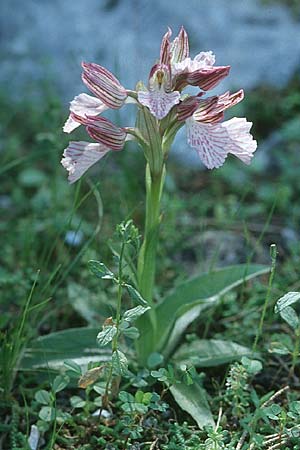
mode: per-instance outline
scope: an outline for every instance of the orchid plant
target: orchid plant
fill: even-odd
[[[224,112],[241,101],[244,96],[243,90],[234,93],[226,92],[221,95],[205,95],[229,74],[230,66],[215,66],[215,55],[211,51],[201,52],[191,59],[187,32],[182,27],[173,41],[170,28],[162,38],[159,60],[151,67],[147,88],[142,82],[138,82],[135,90],[126,89],[108,69],[94,63],[82,63],[82,80],[92,94],[81,93],[70,102],[70,114],[63,128],[67,134],[83,125],[93,142],[71,141],[63,154],[62,165],[67,169],[69,182],[73,183],[80,179],[88,169],[109,153],[123,150],[126,142],[133,139],[143,151],[146,161],[145,181],[146,191],[145,226],[142,245],[139,251],[134,288],[150,307],[136,322],[141,335],[136,343],[140,364],[146,364],[148,356],[158,351],[168,358],[172,355],[175,361],[189,361],[184,350],[173,351],[180,336],[185,329],[199,314],[204,308],[214,303],[225,292],[243,281],[266,271],[264,267],[256,265],[235,266],[202,275],[181,285],[157,305],[153,294],[156,266],[156,253],[161,217],[160,207],[166,172],[166,161],[176,134],[182,127],[186,127],[187,142],[198,154],[204,165],[209,169],[221,167],[230,153],[246,164],[250,163],[257,146],[250,132],[252,123],[243,118],[224,119]],[[137,110],[136,127],[120,127],[101,115],[110,109],[116,110],[124,107],[129,103],[135,104]],[[222,363],[232,359],[236,354],[245,353],[237,344],[228,344],[231,357],[223,357]],[[219,341],[210,342],[211,354],[225,352]],[[203,350],[204,343],[200,339],[194,350],[194,356]],[[189,86],[196,88],[196,94],[184,93],[184,89]],[[175,398],[179,387],[172,387]],[[199,358],[194,358],[194,364],[200,366]]]

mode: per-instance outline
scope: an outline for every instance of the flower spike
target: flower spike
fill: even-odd
[[[74,183],[91,166],[111,150],[120,151],[127,140],[136,139],[143,149],[151,171],[155,174],[161,173],[162,166],[177,132],[185,123],[187,131],[187,140],[191,147],[195,149],[206,167],[210,169],[220,167],[230,153],[249,165],[257,146],[250,132],[252,124],[244,118],[235,118],[224,121],[224,111],[242,101],[244,94],[242,89],[233,94],[226,92],[221,95],[206,97],[205,93],[216,86],[230,72],[230,66],[215,66],[215,56],[212,51],[202,51],[192,59],[189,54],[188,34],[182,26],[177,36],[171,41],[172,31],[169,27],[161,42],[159,62],[151,67],[147,89],[141,81],[136,86],[136,90],[126,90],[112,73],[103,67],[93,63],[82,63],[83,71],[82,80],[96,97],[83,93],[75,97],[70,104],[70,114],[63,128],[68,134],[79,126],[84,125],[88,134],[97,143],[73,142],[64,151],[62,163],[69,173],[69,181]],[[139,109],[135,128],[119,127],[100,115],[109,108],[116,109],[120,108],[126,103],[134,103]],[[200,88],[198,94],[192,96],[181,92],[188,85]]]
[[[113,74],[103,67],[99,65],[92,63],[87,63],[83,62],[82,64],[83,70],[82,79],[92,93],[98,97],[107,107],[114,109],[119,109],[124,103],[126,99],[127,95],[126,89],[124,88]]]

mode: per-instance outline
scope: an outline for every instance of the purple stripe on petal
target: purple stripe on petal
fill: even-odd
[[[104,104],[110,108],[115,109],[120,108],[123,104],[127,96],[126,88],[124,88],[113,74],[103,67],[93,63],[82,63],[83,70],[82,79],[83,81],[94,95],[96,95]]]
[[[189,57],[189,47],[188,36],[183,26],[182,26],[178,35],[173,41],[171,44],[171,62],[174,63],[179,63]]]
[[[160,63],[163,64],[168,65],[170,62],[170,40],[169,40],[172,34],[172,32],[170,28],[168,28],[168,30],[165,34],[162,39],[160,51]]]
[[[158,119],[163,119],[167,115],[174,105],[178,104],[180,100],[180,93],[176,91],[174,92],[167,93],[162,90],[156,90],[148,92],[142,91],[138,92],[138,99],[141,104],[149,108],[150,112]]]
[[[77,142],[71,141],[68,147],[64,150],[63,157],[61,163],[66,170],[67,170],[69,174],[68,179],[70,183],[74,183],[93,165],[106,155],[110,150],[110,149],[102,145],[103,144],[90,143],[82,141]]]
[[[256,142],[249,132],[252,125],[243,118],[234,118],[226,122],[215,124],[206,124],[197,122],[190,118],[186,121],[187,129],[187,140],[190,146],[195,148],[200,158],[207,168],[212,169],[222,166],[229,152],[233,154],[247,164],[249,164],[257,147]]]

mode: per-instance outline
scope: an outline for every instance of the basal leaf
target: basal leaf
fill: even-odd
[[[186,328],[203,310],[217,302],[222,295],[246,281],[252,278],[268,272],[269,268],[265,266],[252,264],[246,265],[238,265],[220,269],[204,274],[188,281],[179,286],[164,299],[156,308],[156,315],[158,319],[155,340],[156,348],[152,351],[160,351],[165,355],[169,355],[173,350],[181,335]],[[145,328],[141,337],[145,340],[149,339],[151,331],[150,326],[149,329]]]
[[[182,383],[171,386],[170,390],[175,400],[181,408],[183,410],[190,414],[191,416],[197,423],[199,428],[202,429],[206,426],[214,426],[214,420],[207,401],[206,394],[205,390],[196,382],[191,385],[186,385]]]
[[[295,331],[299,326],[299,318],[297,314],[294,309],[290,306],[286,306],[284,309],[280,310],[280,315],[285,322],[287,322],[289,326],[293,328]]]
[[[80,328],[74,328],[52,333],[48,335],[40,337],[33,341],[29,347],[25,351],[22,359],[20,363],[20,370],[35,370],[39,368],[46,369],[58,370],[64,366],[64,362],[72,361],[81,367],[86,367],[89,362],[102,362],[111,360],[111,349],[100,349],[96,342],[96,339],[99,329],[95,328],[82,327]]]
[[[200,339],[189,343],[184,344],[174,353],[174,359],[177,364],[183,363],[184,364],[191,364],[197,367],[211,367],[231,362],[240,359],[244,356],[250,356],[252,353],[251,349],[240,345],[230,341],[207,339]]]

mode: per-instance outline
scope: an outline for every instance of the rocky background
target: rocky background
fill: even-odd
[[[300,25],[286,7],[273,3],[265,5],[259,0],[190,0],[174,2],[170,0],[50,0],[11,0],[2,3],[0,19],[1,39],[1,66],[0,79],[17,96],[23,95],[22,87],[36,87],[36,82],[48,82],[68,99],[80,90],[80,64],[81,60],[94,61],[116,72],[126,86],[133,88],[136,80],[140,78],[146,81],[149,68],[158,55],[160,38],[169,25],[176,34],[180,26],[184,24],[190,35],[192,52],[203,50],[214,50],[218,64],[232,64],[231,76],[223,82],[222,88],[232,87],[249,89],[260,83],[270,83],[281,87],[300,66]]]

